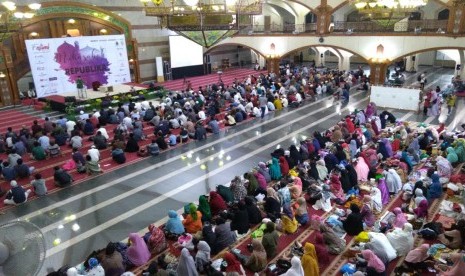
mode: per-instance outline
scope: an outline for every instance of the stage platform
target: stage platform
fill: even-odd
[[[66,97],[75,97],[75,105],[77,106],[86,104],[87,101],[92,101],[92,100],[106,97],[107,95],[112,96],[129,93],[132,87],[137,91],[143,90],[148,88],[147,85],[132,83],[122,84],[112,85],[113,92],[95,91],[91,89],[87,89],[87,94],[85,98],[78,98],[78,93],[77,91],[62,93],[58,95],[53,95],[42,98],[45,101],[49,101],[51,109],[56,111],[65,112],[66,108]]]
[[[78,94],[77,90],[72,92],[60,93],[60,95],[55,95],[47,97],[45,98],[51,98],[49,97],[57,98],[53,96],[59,96],[63,97],[63,104],[64,102],[64,98],[67,97],[72,97],[72,96],[76,97],[76,100],[79,101],[91,100],[104,97],[108,94],[111,96],[117,95],[121,93],[126,93],[130,92],[130,91],[133,86],[136,91],[142,90],[147,88],[149,87],[141,84],[133,84],[127,83],[129,84],[123,84],[111,85],[113,88],[113,92],[107,92],[95,91],[92,89],[87,89],[86,94],[87,92],[87,97],[85,98],[78,98]]]

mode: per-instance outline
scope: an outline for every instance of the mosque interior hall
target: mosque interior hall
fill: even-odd
[[[71,1],[39,0],[0,1],[0,275],[112,275],[403,275],[461,275],[465,264],[465,118],[465,0],[87,0]],[[175,224],[183,230],[169,230]]]

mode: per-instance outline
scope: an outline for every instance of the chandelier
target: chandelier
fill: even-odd
[[[239,23],[239,17],[243,20],[252,16],[262,14],[262,0],[169,0],[165,1],[161,0],[140,0],[144,5],[144,9],[147,16],[153,16],[161,18],[162,27],[167,27],[174,30],[223,30],[230,29]]]
[[[400,18],[404,17],[410,13],[416,11],[421,7],[425,6],[428,0],[354,0],[354,5],[360,14],[361,13],[367,15],[371,18],[394,18],[392,17]]]
[[[40,8],[41,4],[36,3],[32,3],[20,8],[17,7],[15,2],[9,1],[2,1],[0,7],[0,31],[2,34],[0,41],[4,39],[6,35],[12,32],[18,31],[21,27],[23,22],[34,17],[36,13]]]

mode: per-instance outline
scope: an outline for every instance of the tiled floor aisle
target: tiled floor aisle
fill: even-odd
[[[343,108],[331,99],[322,99],[314,103],[308,103],[303,107],[270,115],[263,121],[257,120],[232,128],[226,133],[209,137],[206,141],[190,143],[166,152],[156,158],[150,158],[116,171],[93,179],[40,199],[34,200],[11,210],[0,217],[3,222],[12,219],[27,219],[42,228],[47,241],[47,259],[43,268],[44,274],[50,267],[57,268],[64,264],[76,264],[82,261],[92,250],[105,247],[109,241],[119,241],[125,239],[130,232],[139,231],[154,222],[161,222],[169,209],[179,210],[185,203],[197,200],[199,195],[220,184],[226,183],[236,175],[242,174],[260,161],[270,159],[269,153],[278,146],[287,147],[315,130],[322,131],[335,124],[340,118],[340,113],[347,114],[349,109],[364,108],[369,100],[363,92],[353,92],[349,105]],[[432,88],[438,85],[444,87],[451,79],[452,69],[430,69],[429,84]],[[390,110],[397,118],[421,122],[426,121],[432,124],[438,124],[438,119],[425,117],[406,111]],[[446,123],[451,125],[465,122],[464,101],[460,98],[456,111],[446,118]],[[416,76],[409,75],[408,82],[416,82]]]

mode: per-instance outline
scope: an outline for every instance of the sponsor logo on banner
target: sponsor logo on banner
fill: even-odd
[[[32,47],[33,51],[42,53],[46,53],[50,51],[50,45],[49,43],[45,44],[42,43],[38,44],[33,44]]]

